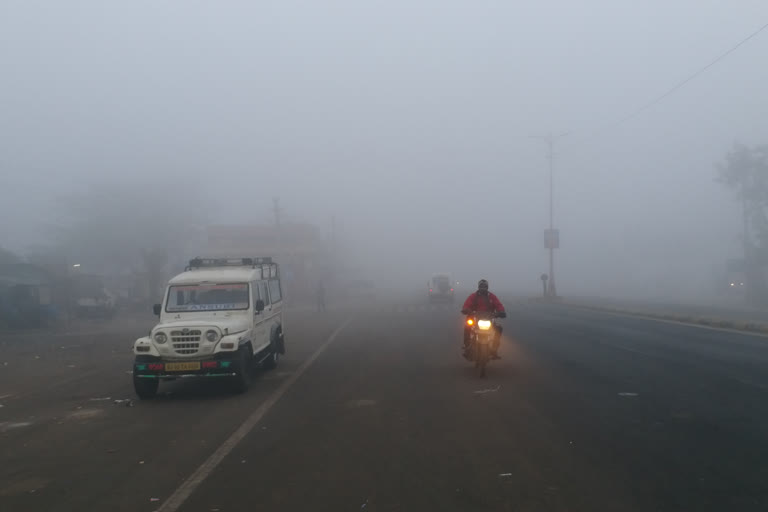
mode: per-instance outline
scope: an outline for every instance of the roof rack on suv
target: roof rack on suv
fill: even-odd
[[[254,267],[258,265],[272,265],[274,263],[271,257],[247,257],[245,258],[195,258],[190,260],[187,269],[232,266],[247,266]]]

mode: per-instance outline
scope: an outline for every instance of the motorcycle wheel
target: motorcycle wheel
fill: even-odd
[[[486,367],[489,356],[489,344],[482,344],[476,346],[476,352],[475,367],[479,377],[484,378],[486,375]]]

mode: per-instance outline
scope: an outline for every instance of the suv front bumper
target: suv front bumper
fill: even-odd
[[[236,371],[237,365],[235,353],[221,354],[222,357],[213,357],[200,360],[179,360],[169,361],[153,356],[144,355],[136,356],[133,367],[133,375],[138,378],[147,379],[156,379],[202,377],[231,377],[237,375]]]

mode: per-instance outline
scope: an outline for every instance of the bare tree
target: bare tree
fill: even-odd
[[[742,205],[743,224],[742,235],[748,298],[753,301],[765,302],[768,298],[768,288],[759,268],[768,265],[768,145],[752,147],[736,143],[726,156],[724,162],[717,165],[719,181],[735,191]]]
[[[207,204],[200,196],[194,186],[174,183],[165,185],[156,183],[151,186],[135,184],[105,184],[93,187],[82,193],[61,198],[60,206],[61,217],[54,229],[55,244],[70,263],[78,264],[84,273],[116,274],[129,270],[146,275],[148,288],[152,294],[166,276],[168,261],[183,260],[186,240],[193,227],[205,223]]]

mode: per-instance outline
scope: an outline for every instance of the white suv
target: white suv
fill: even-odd
[[[256,363],[271,369],[277,365],[279,355],[284,354],[282,306],[283,302],[278,265],[269,258],[192,259],[186,271],[170,280],[163,302],[153,307],[160,320],[147,337],[140,338],[134,342],[135,361],[133,371],[134,389],[141,399],[152,398],[157,392],[160,380],[171,380],[184,377],[230,378],[239,392],[246,391],[250,383],[250,371]]]

